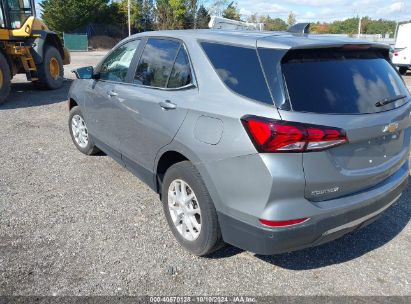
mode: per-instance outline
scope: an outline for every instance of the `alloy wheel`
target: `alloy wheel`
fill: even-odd
[[[201,230],[201,210],[194,192],[190,186],[184,181],[179,179],[174,181],[169,185],[168,196],[168,205],[172,221],[176,229],[185,240],[190,241],[195,241],[199,237]]]
[[[84,119],[79,115],[74,115],[72,118],[71,124],[72,132],[74,138],[77,144],[82,148],[88,147],[87,146],[89,142],[89,137],[87,128]]]

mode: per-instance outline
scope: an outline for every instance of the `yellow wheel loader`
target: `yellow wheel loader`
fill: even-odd
[[[41,20],[36,17],[35,6],[34,0],[0,0],[0,104],[4,103],[7,99],[10,90],[11,80],[16,74],[26,74],[27,80],[32,82],[38,87],[44,89],[55,89],[60,88],[63,84],[64,71],[63,66],[70,63],[70,53],[64,46],[57,34],[49,30],[47,26]]]

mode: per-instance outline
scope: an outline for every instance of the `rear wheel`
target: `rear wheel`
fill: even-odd
[[[42,89],[47,89],[51,90],[60,88],[63,85],[64,77],[63,59],[60,53],[56,48],[52,46],[48,46],[45,51],[43,61],[43,63],[37,66],[38,76],[39,80],[34,82],[36,86]]]
[[[6,101],[8,96],[10,92],[11,82],[11,75],[9,65],[7,60],[5,56],[0,52],[0,105]]]
[[[408,68],[406,67],[399,67],[399,73],[402,75],[406,75]]]
[[[199,173],[193,165],[188,161],[183,161],[172,166],[168,169],[164,177],[162,192],[162,199],[164,211],[170,228],[176,238],[183,247],[192,253],[199,256],[207,255],[218,249],[224,244],[222,240],[217,214],[214,204],[202,179]]]

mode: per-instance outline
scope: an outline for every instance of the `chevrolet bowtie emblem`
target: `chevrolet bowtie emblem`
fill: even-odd
[[[397,123],[390,123],[390,124],[384,127],[383,130],[384,133],[393,133],[397,131],[399,127],[399,124]]]

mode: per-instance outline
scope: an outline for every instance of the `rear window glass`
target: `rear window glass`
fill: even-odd
[[[326,49],[324,50],[306,50],[290,51],[282,60],[282,70],[292,109],[296,111],[322,113],[342,113],[349,114],[372,113],[393,109],[402,105],[406,102],[407,98],[401,99],[383,106],[376,106],[377,102],[402,96],[410,96],[401,78],[397,72],[378,50],[356,50]]]
[[[136,74],[133,82],[136,84],[161,88],[165,88],[171,73],[177,53],[180,47],[180,43],[174,40],[158,39],[150,38],[147,42],[137,68]]]
[[[249,98],[269,104],[273,104],[258,58],[256,49],[208,42],[202,42],[201,44],[204,50],[222,81],[233,91],[239,94]]]

